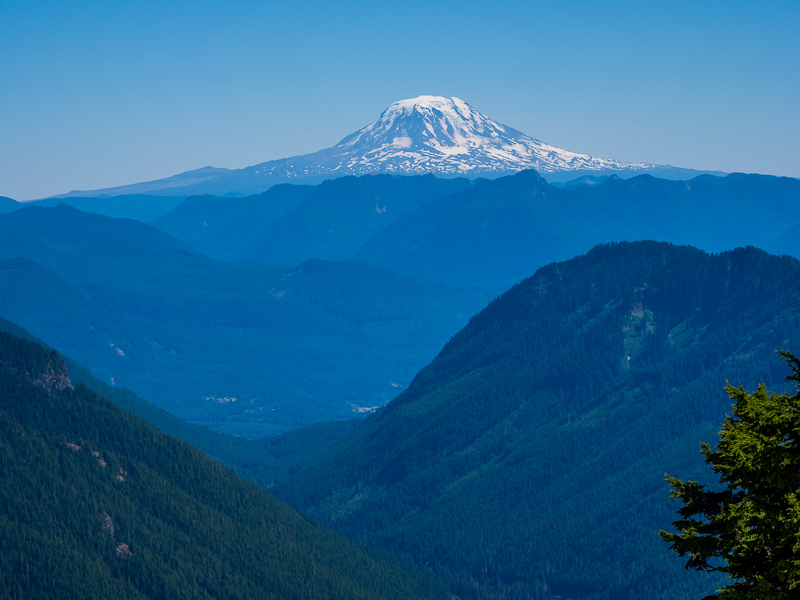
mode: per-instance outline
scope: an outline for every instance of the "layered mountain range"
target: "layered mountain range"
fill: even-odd
[[[613,176],[589,184],[551,185],[535,171],[528,170],[492,180],[440,179],[430,175],[405,177],[385,175],[340,178],[315,186],[278,185],[263,194],[246,198],[194,197],[150,224],[215,258],[275,265],[300,263],[311,258],[358,261],[379,266],[413,278],[462,285],[485,285],[501,292],[545,264],[584,253],[599,242],[651,239],[694,245],[712,253],[747,244],[798,256],[797,233],[790,228],[800,223],[800,180],[759,175],[700,176],[688,181],[671,181],[644,174],[626,180]]]
[[[492,297],[489,292],[419,282],[364,263],[310,260],[298,265],[277,267],[217,261],[191,250],[185,243],[141,222],[89,214],[67,206],[47,207],[31,206],[0,216],[0,313],[86,365],[107,383],[131,387],[152,401],[188,419],[241,435],[265,436],[320,420],[352,416],[380,405],[394,397],[476,310]]]
[[[742,245],[779,245],[790,254],[800,218],[800,182],[794,179],[752,175],[704,176],[680,183],[642,175],[625,180],[615,177],[590,185],[552,186],[532,170],[492,180],[442,179],[429,175],[344,177],[315,186],[284,184],[248,198],[192,197],[148,225],[136,221],[89,214],[67,206],[29,206],[0,216],[0,312],[89,367],[105,382],[134,388],[149,400],[187,420],[248,437],[268,435],[322,420],[352,417],[382,405],[398,394],[461,326],[489,300],[543,265],[582,254],[598,243],[649,238],[694,245],[712,253]],[[96,208],[121,214],[135,212],[138,196],[102,199]]]
[[[159,180],[92,191],[72,192],[58,197],[134,194],[188,195],[197,194],[242,195],[260,193],[278,183],[293,182],[319,183],[324,180],[349,175],[361,175],[374,173],[413,174],[433,173],[438,176],[495,177],[525,169],[535,169],[552,181],[565,181],[584,174],[629,176],[646,172],[671,179],[691,178],[704,172],[642,162],[630,163],[577,153],[550,145],[487,117],[461,99],[426,95],[393,103],[382,113],[377,121],[347,136],[334,146],[309,154],[265,162],[242,169],[230,170],[206,167]]]

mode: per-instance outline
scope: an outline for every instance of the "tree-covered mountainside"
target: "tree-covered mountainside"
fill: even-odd
[[[671,181],[643,175],[626,180],[613,176],[595,185],[574,186],[563,189],[552,186],[533,171],[524,171],[512,176],[477,183],[464,191],[426,203],[414,212],[395,221],[371,238],[352,258],[380,266],[417,278],[454,284],[492,285],[504,290],[547,263],[573,258],[599,243],[653,239],[696,246],[712,253],[750,244],[764,248],[800,220],[800,179],[737,174],[725,177],[701,176],[689,181]]]
[[[104,382],[131,388],[150,401],[187,419],[244,436],[267,435],[313,422],[351,417],[393,398],[491,296],[487,291],[420,283],[373,266],[349,262],[308,261],[296,267],[277,267],[213,261],[163,232],[138,222],[87,214],[66,206],[51,208],[30,207],[0,217],[0,313],[88,367]]]
[[[786,370],[774,350],[800,347],[800,261],[773,256],[751,247],[711,256],[697,249],[652,242],[600,245],[583,257],[544,267],[493,302],[454,337],[402,395],[370,417],[340,450],[280,485],[277,492],[295,506],[352,537],[411,558],[443,576],[455,594],[463,598],[662,599],[699,597],[721,586],[720,578],[685,572],[682,561],[665,547],[656,533],[675,518],[663,472],[694,480],[706,470],[697,443],[712,438],[730,405],[724,387],[726,380],[752,387],[763,380],[769,389],[783,390]]]
[[[4,332],[0,336],[0,597],[11,600],[34,598],[156,599],[241,598],[318,598],[363,599],[448,598],[443,588],[427,575],[404,568],[295,513],[289,507],[204,456],[201,452],[160,432],[84,386],[73,387],[63,357],[51,350]]]

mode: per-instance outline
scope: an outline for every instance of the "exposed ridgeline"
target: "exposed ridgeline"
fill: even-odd
[[[793,258],[772,256],[751,247],[712,256],[696,249],[652,242],[602,245],[574,260],[544,267],[490,304],[445,346],[436,359],[418,374],[407,391],[366,420],[354,438],[330,458],[304,470],[277,490],[291,504],[354,538],[410,557],[445,577],[455,595],[465,598],[669,599],[699,597],[719,587],[719,578],[688,573],[658,537],[657,531],[675,519],[663,477],[665,471],[693,480],[706,472],[697,442],[713,438],[730,403],[723,388],[726,380],[753,386],[763,379],[770,389],[783,389],[785,370],[774,349],[800,347],[800,263]]]
[[[409,572],[307,519],[250,483],[246,483],[193,448],[163,434],[80,384],[71,388],[63,358],[55,352],[2,331],[0,343],[0,597],[10,600],[27,598],[170,599],[234,598],[361,599],[450,598],[428,575]]]

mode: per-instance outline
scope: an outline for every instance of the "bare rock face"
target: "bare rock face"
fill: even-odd
[[[55,372],[51,366],[48,371],[35,380],[34,384],[41,386],[49,391],[58,390],[63,390],[69,388],[73,388],[72,382],[69,378],[65,367],[59,372]]]
[[[104,529],[109,531],[113,539],[115,533],[115,529],[114,524],[110,516],[106,514],[104,519],[103,526]],[[119,553],[119,546],[117,550]]]
[[[134,557],[128,545],[124,543],[120,543],[116,549],[116,553],[118,557],[124,559],[129,559]]]

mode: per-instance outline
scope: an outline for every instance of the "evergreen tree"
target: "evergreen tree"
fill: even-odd
[[[681,556],[688,556],[686,567],[704,571],[720,571],[728,574],[733,582],[707,598],[781,600],[800,597],[800,392],[791,395],[770,393],[762,383],[754,393],[728,385],[728,394],[734,402],[732,416],[726,417],[720,432],[720,440],[715,450],[703,443],[701,451],[706,461],[719,476],[721,486],[714,491],[694,481],[684,481],[668,476],[673,498],[679,498],[685,505],[678,511],[682,518],[674,523],[678,533],[659,532],[661,536]],[[792,372],[786,379],[794,382],[800,391],[800,361],[786,350],[781,353]]]

